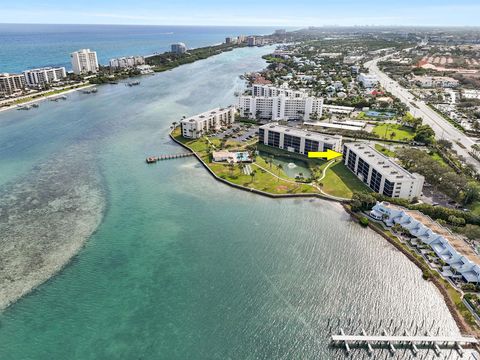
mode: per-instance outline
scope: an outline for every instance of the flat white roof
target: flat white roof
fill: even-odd
[[[338,135],[327,135],[313,132],[291,127],[280,125],[276,123],[270,123],[272,124],[267,124],[259,127],[266,130],[270,130],[295,136],[302,137],[321,142],[337,141],[341,141],[342,137]]]
[[[348,148],[354,151],[357,155],[365,160],[370,164],[376,168],[380,170],[381,173],[388,175],[394,176],[397,178],[401,178],[405,177],[411,179],[417,179],[419,175],[411,173],[396,163],[396,162],[379,152],[373,147],[366,143],[362,142],[357,142],[353,143],[345,143],[344,145]]]
[[[324,104],[323,107],[327,109],[333,109],[344,110],[353,111],[354,109],[354,107],[342,106],[336,105]]]
[[[353,126],[363,128],[366,126],[366,123],[362,121],[346,120],[345,121],[339,120],[334,120],[333,123],[335,124]]]
[[[24,70],[24,72],[33,72],[37,71],[52,70],[57,70],[65,68],[63,67],[40,67],[42,68],[37,68]]]
[[[337,129],[350,130],[357,131],[361,130],[361,128],[357,126],[347,125],[343,125],[330,123],[318,122],[304,122],[305,125],[320,127],[325,128],[333,128]]]
[[[187,122],[195,122],[206,119],[210,117],[218,114],[222,114],[226,112],[231,110],[233,107],[233,105],[230,106],[225,108],[215,108],[210,110],[190,117],[182,120],[180,121],[184,123]]]

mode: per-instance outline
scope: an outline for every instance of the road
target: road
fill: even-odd
[[[377,63],[390,56],[381,58],[375,59],[365,63],[364,66],[369,69],[370,73],[376,75],[384,88],[398,98],[409,107],[409,111],[416,117],[421,117],[424,123],[430,125],[435,132],[437,139],[445,139],[450,141],[458,154],[463,156],[467,162],[475,166],[477,172],[480,172],[480,162],[473,158],[468,152],[476,142],[457,129],[440,115],[429,107],[424,101],[415,100],[415,97],[405,88],[389,77],[378,68]],[[465,148],[458,145],[458,143],[462,144]]]

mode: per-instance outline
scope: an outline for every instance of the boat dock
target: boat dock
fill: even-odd
[[[150,164],[155,163],[159,161],[166,160],[181,158],[192,156],[195,155],[192,153],[180,153],[176,154],[172,154],[156,156],[151,156],[146,158],[146,163]]]
[[[461,356],[463,353],[463,346],[473,347],[472,346],[478,345],[478,341],[475,337],[469,336],[432,336],[427,333],[426,335],[410,335],[405,331],[404,335],[389,335],[384,329],[381,335],[367,335],[363,328],[360,335],[346,335],[343,329],[340,329],[340,335],[331,335],[331,345],[335,347],[343,347],[348,354],[352,348],[366,348],[369,354],[373,353],[375,348],[389,349],[392,354],[399,348],[409,348],[415,356],[419,348],[424,348],[433,349],[438,356],[441,349],[455,349]]]

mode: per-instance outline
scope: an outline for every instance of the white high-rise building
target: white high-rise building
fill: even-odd
[[[47,84],[54,83],[66,78],[66,72],[65,67],[51,68],[53,67],[47,67],[41,68],[27,70],[23,71],[27,86],[32,87],[43,87]]]
[[[362,181],[374,191],[389,197],[411,199],[420,196],[422,192],[424,181],[424,177],[418,174],[409,172],[389,158],[379,152],[367,143],[357,142],[344,144],[343,151],[344,164]]]
[[[323,106],[323,98],[309,97],[295,98],[287,97],[284,95],[270,97],[240,96],[239,101],[240,116],[253,119],[263,119],[275,121],[282,120],[300,120],[307,121],[317,119],[322,116]]]
[[[71,53],[71,60],[73,72],[76,74],[97,73],[99,68],[97,56],[96,52],[89,49],[82,49],[75,52]]]
[[[116,69],[131,68],[142,65],[145,65],[145,58],[142,56],[132,56],[128,57],[123,57],[109,60],[109,64],[112,69]]]
[[[171,52],[175,54],[182,54],[186,53],[187,49],[186,45],[183,43],[179,42],[171,45]]]
[[[206,112],[181,120],[180,125],[181,123],[182,136],[186,138],[199,138],[205,135],[211,131],[217,130],[221,127],[230,125],[234,122],[236,110],[234,106],[230,106],[226,108],[216,108]]]
[[[21,91],[25,88],[25,78],[23,74],[14,74],[2,73],[0,76],[0,96],[4,97]]]
[[[247,45],[251,47],[255,46],[256,44],[256,40],[254,36],[251,36],[247,37]]]
[[[277,87],[270,85],[257,84],[253,84],[252,89],[252,95],[255,96],[271,97],[276,96],[285,95],[286,97],[297,98],[303,98],[308,97],[308,94],[303,91],[299,90],[294,90],[287,87]]]
[[[286,87],[277,87],[269,85],[253,84],[252,91],[253,96],[239,96],[239,104],[240,116],[254,119],[256,118],[276,121],[281,120],[300,120],[307,121],[321,118],[323,110],[323,98],[312,97],[302,91],[290,89]]]

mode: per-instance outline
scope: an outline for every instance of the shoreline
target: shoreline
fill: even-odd
[[[344,200],[340,200],[320,194],[313,193],[297,194],[273,194],[235,184],[225,179],[218,177],[198,155],[191,148],[177,140],[172,134],[175,129],[169,131],[169,137],[177,144],[191,152],[213,178],[218,181],[233,188],[263,196],[276,199],[287,198],[318,198],[324,200],[331,201],[340,204],[345,212],[350,215],[351,219],[358,223],[359,216],[348,208],[348,201]],[[477,337],[480,337],[480,330],[472,328],[466,321],[459,312],[445,285],[435,277],[424,281],[431,281],[439,291],[446,305],[460,332],[472,334]],[[369,222],[368,227],[388,241],[392,246],[398,250],[422,271],[426,268],[428,269],[427,265],[422,263],[409,252],[403,248],[395,241],[389,237],[386,233]]]
[[[231,182],[216,175],[214,171],[208,167],[208,166],[198,155],[198,154],[185,144],[178,141],[172,134],[173,129],[169,134],[170,139],[171,139],[176,143],[191,152],[194,156],[210,174],[216,180],[234,188],[253,193],[263,196],[271,198],[313,198],[313,197],[334,202],[341,203],[345,202],[345,200],[339,200],[338,198],[320,193],[312,193],[290,194],[274,194],[263,191],[257,189],[245,187]]]
[[[52,255],[53,257],[49,263],[51,266],[44,269],[38,269],[34,274],[29,276],[24,274],[18,278],[14,279],[9,277],[2,289],[0,293],[0,313],[1,313],[22,299],[35,292],[41,286],[52,280],[70,264],[81,251],[96,232],[102,223],[108,206],[108,198],[103,192],[106,190],[102,188],[101,193],[98,197],[104,197],[105,202],[95,207],[100,209],[99,216],[96,220],[94,226],[85,232],[78,236],[78,240],[70,243],[63,244],[58,252],[44,253],[47,257]],[[20,104],[14,104],[0,108],[0,112],[16,109],[18,105],[24,105],[44,101],[50,98],[55,97],[93,87],[99,86],[104,84],[84,84],[84,86],[65,90],[59,93],[39,97]],[[15,260],[13,257],[7,256],[7,258]],[[189,64],[183,64],[176,67],[178,67]],[[4,272],[4,276],[10,276]],[[0,282],[2,279],[0,271]],[[198,61],[205,60],[200,58]],[[0,208],[0,214],[2,209]]]
[[[4,106],[0,108],[0,112],[6,111],[18,108],[19,105],[24,106],[46,100],[50,98],[59,97],[59,96],[89,88],[97,86],[94,84],[85,84],[85,85],[70,89],[65,89],[65,91],[62,91],[58,93],[44,96],[38,96],[40,97],[25,102],[19,103],[15,103],[10,105]]]
[[[454,301],[448,293],[447,288],[437,277],[433,276],[426,280],[432,282],[441,294],[448,309],[458,327],[461,332],[472,334],[478,338],[480,335],[480,330],[472,328],[466,321],[459,312],[454,302]],[[381,229],[369,222],[367,226],[386,240],[406,257],[423,272],[424,270],[430,271],[429,266],[418,259],[410,252],[393,239]],[[354,221],[359,222],[360,216],[355,213],[344,204],[343,207],[345,211],[349,214]],[[456,291],[458,290],[454,289],[452,290]]]

